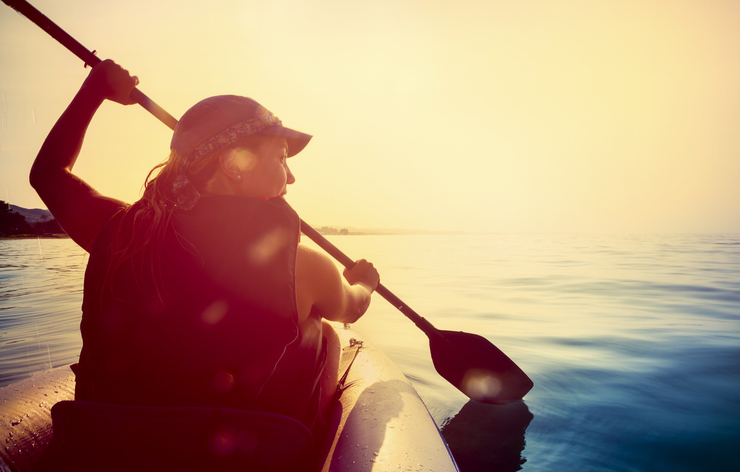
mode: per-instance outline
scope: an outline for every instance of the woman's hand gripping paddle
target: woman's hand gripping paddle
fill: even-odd
[[[375,291],[415,323],[429,338],[431,355],[435,368],[439,374],[471,399],[484,403],[504,404],[519,400],[533,387],[533,383],[521,369],[500,350],[486,339],[479,335],[462,332],[439,330],[409,307],[380,283]],[[351,269],[355,262],[347,256],[305,222],[301,221],[301,229],[303,233],[344,266]]]
[[[469,333],[438,330],[404,303],[380,283],[376,291],[417,325],[429,337],[431,356],[435,367],[438,373],[470,398],[484,403],[503,404],[519,400],[533,387],[533,383],[522,370],[501,351],[483,337]],[[17,11],[27,17],[48,33],[87,64],[93,66],[100,62],[98,58],[68,34],[24,0],[1,0]],[[347,268],[351,268],[355,263],[306,223],[302,222],[302,232]],[[130,97],[173,130],[178,121],[138,90],[134,88]]]
[[[86,66],[94,67],[102,61],[96,55],[85,47],[25,0],[1,0],[15,10],[26,17],[54,38],[84,62]],[[170,128],[174,130],[177,120],[143,93],[135,87],[130,94],[130,98],[141,106]]]

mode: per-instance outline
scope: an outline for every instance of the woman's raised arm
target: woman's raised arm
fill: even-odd
[[[51,130],[35,160],[30,173],[30,182],[57,221],[68,235],[84,249],[89,250],[91,243],[105,222],[116,209],[124,207],[125,203],[102,195],[81,179],[73,174],[72,170],[80,152],[86,131],[96,111],[106,98],[125,105],[135,103],[129,97],[130,92],[138,83],[138,79],[109,59],[95,66],[70,104]]]

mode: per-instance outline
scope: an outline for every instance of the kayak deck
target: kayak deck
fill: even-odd
[[[4,440],[0,452],[0,471],[4,462],[11,470],[20,472],[31,470],[38,461],[53,437],[52,426],[51,409],[57,402],[74,399],[74,373],[66,366],[48,371],[0,389],[0,440]]]
[[[341,415],[337,432],[330,447],[329,456],[323,466],[322,472],[390,470],[434,470],[438,472],[458,470],[447,445],[425,405],[412,385],[400,370],[379,350],[360,338],[356,331],[337,329],[343,348],[342,364],[355,355],[356,343],[361,343],[361,347],[349,371],[337,408],[337,415]]]

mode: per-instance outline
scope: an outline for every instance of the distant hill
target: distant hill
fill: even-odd
[[[28,209],[14,205],[10,205],[0,199],[0,237],[4,238],[31,237],[63,237],[64,231],[48,210],[36,209]]]
[[[11,211],[14,211],[25,217],[26,221],[30,224],[33,224],[50,220],[54,217],[52,215],[48,210],[40,209],[28,209],[24,208],[14,205],[10,204],[9,207]]]

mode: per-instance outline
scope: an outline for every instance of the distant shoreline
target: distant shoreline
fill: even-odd
[[[425,236],[429,235],[433,236],[438,235],[465,234],[464,233],[448,232],[414,231],[398,230],[400,231],[386,230],[372,230],[350,231],[341,233],[337,231],[330,231],[316,230],[321,234],[325,236],[409,236],[420,235]],[[0,235],[0,240],[29,239],[70,239],[67,234],[62,233],[60,234],[30,234],[8,235]]]
[[[0,239],[26,239],[35,237],[40,238],[68,238],[64,233],[52,233],[47,231],[57,231],[61,229],[57,224],[53,227],[37,227],[55,220],[49,210],[41,209],[28,209],[0,201],[6,205],[10,213],[18,213],[31,227],[20,227],[15,230],[25,231],[20,234],[0,234]],[[323,236],[374,236],[399,235],[403,236],[412,235],[438,235],[465,234],[464,232],[448,231],[432,231],[420,229],[388,228],[378,228],[339,226],[325,226],[315,228]],[[26,231],[37,229],[39,233],[30,233]]]
[[[465,232],[455,231],[433,231],[416,229],[416,230],[393,228],[394,229],[371,228],[362,228],[344,227],[340,229],[336,227],[327,226],[323,226],[315,229],[324,236],[344,235],[351,236],[362,236],[369,235],[373,236],[400,235],[449,235],[466,234]]]

